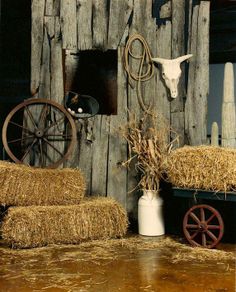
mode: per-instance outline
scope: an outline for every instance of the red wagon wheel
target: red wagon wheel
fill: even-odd
[[[183,231],[185,236],[189,243],[193,246],[202,246],[208,248],[212,248],[216,246],[220,241],[223,235],[224,231],[224,224],[221,216],[217,210],[210,206],[202,204],[203,205],[196,205],[189,209],[185,215],[183,222]]]
[[[47,99],[31,98],[17,105],[8,115],[5,120],[2,131],[2,139],[4,147],[8,155],[14,162],[19,163],[46,168],[56,168],[68,158],[75,144],[76,138],[76,127],[73,119],[64,107],[53,101]]]

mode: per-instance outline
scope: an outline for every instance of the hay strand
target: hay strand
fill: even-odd
[[[66,205],[79,203],[84,196],[86,186],[84,177],[82,173],[79,169],[71,169],[67,168],[61,169],[48,169],[32,168],[24,165],[20,165],[4,161],[0,161],[0,205],[9,206],[18,206],[41,205]]]
[[[49,244],[74,244],[79,243],[85,240],[98,239],[104,239],[117,237],[121,237],[126,233],[127,227],[127,218],[126,211],[115,200],[102,197],[85,199],[78,205],[64,206],[47,206],[15,207],[9,208],[8,213],[5,218],[2,225],[2,236],[9,246],[20,248],[26,248],[42,246]]]
[[[173,151],[169,157],[167,173],[170,180],[174,186],[185,188],[190,188],[208,190],[219,192],[217,191],[227,192],[231,191],[236,192],[236,150],[210,146],[204,146],[194,147],[186,146]]]

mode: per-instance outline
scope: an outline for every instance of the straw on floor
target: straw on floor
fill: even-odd
[[[201,189],[207,190],[228,192],[231,191],[236,191],[236,150],[218,147],[208,146],[200,146],[196,147],[186,146],[173,151],[169,157],[167,171],[170,182],[175,186],[179,187]]]
[[[121,237],[126,233],[128,222],[126,212],[122,206],[113,199],[102,197],[93,197],[83,200],[79,205],[63,206],[47,206],[15,207],[9,208],[8,213],[5,218],[2,225],[2,236],[8,245],[15,248],[29,248],[43,246],[50,244],[74,244],[91,239],[105,239]]]
[[[82,173],[79,169],[70,169],[66,168],[62,169],[50,169],[32,168],[24,165],[20,165],[4,161],[0,161],[0,205],[9,206],[18,206],[41,205],[66,205],[79,203],[84,196],[86,186],[84,177]]]

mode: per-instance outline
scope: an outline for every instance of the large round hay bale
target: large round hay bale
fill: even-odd
[[[62,169],[49,169],[33,168],[26,166],[3,161],[0,161],[0,205],[11,206],[47,205],[62,205],[75,204],[79,203],[84,196],[86,186],[84,177],[82,173],[79,169],[70,169],[66,168]]]
[[[76,244],[89,239],[104,239],[121,237],[126,233],[127,227],[127,217],[126,212],[122,206],[112,199],[101,197],[97,198],[84,199],[79,205],[63,206],[47,206],[15,207],[9,208],[8,213],[4,219],[2,227],[2,236],[8,245],[18,248],[29,248],[43,246],[50,244]]]
[[[230,191],[236,191],[236,150],[210,146],[200,146],[196,147],[186,146],[173,151],[169,158],[167,171],[169,179],[174,186],[185,188],[204,189],[204,190],[221,191],[225,192]]]

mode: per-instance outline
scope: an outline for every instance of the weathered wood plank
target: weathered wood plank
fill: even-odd
[[[78,49],[81,50],[87,50],[92,49],[93,44],[92,39],[92,6],[93,0],[77,0],[77,20],[78,40]]]
[[[50,74],[51,67],[50,69],[51,63],[51,38],[53,37],[54,33],[54,18],[52,17],[44,17],[44,34],[43,42],[42,57],[40,69],[40,82],[38,98],[45,98],[50,99],[51,97],[51,72]]]
[[[201,1],[199,8],[197,27],[197,31],[193,27],[195,21],[194,19],[194,15],[193,13],[192,30],[192,35],[191,39],[196,38],[197,41],[196,46],[196,56],[194,60],[195,64],[195,68],[195,72],[191,72],[191,70],[194,70],[191,65],[192,59],[190,62],[190,72],[188,86],[189,86],[188,91],[186,105],[185,110],[186,120],[186,131],[190,145],[196,145],[205,144],[207,140],[207,100],[209,88],[209,25],[210,3],[207,1]],[[192,88],[193,85],[194,83],[194,88]],[[192,66],[194,66],[193,62]],[[189,84],[192,82],[193,84]],[[196,15],[196,9],[195,12]]]
[[[177,1],[172,1],[172,45],[171,43],[172,49],[172,59],[176,58],[185,54],[185,44],[184,40],[185,26],[185,0],[181,0]],[[182,63],[181,66],[182,72],[179,83],[178,90],[179,94],[177,98],[171,101],[171,125],[173,129],[177,132],[180,138],[180,146],[184,145],[184,121],[183,117],[184,111],[184,96],[186,95],[185,88],[185,72],[184,68],[186,63]],[[177,119],[179,115],[179,120]]]
[[[170,126],[170,101],[168,97],[168,90],[164,83],[164,81],[162,77],[161,76],[161,71],[159,67],[155,69],[158,71],[155,74],[156,85],[155,92],[155,106],[157,110],[158,113],[162,115],[165,119],[168,126]],[[157,44],[157,57],[165,58],[167,59],[171,59],[171,30],[172,26],[170,21],[167,21],[165,25],[161,25],[157,30],[156,34],[157,34],[156,40]],[[169,141],[170,139],[169,135],[167,135],[166,140]]]
[[[87,195],[91,195],[92,187],[92,164],[94,157],[94,146],[92,142],[91,144],[91,136],[93,132],[94,118],[92,118],[88,120],[81,120],[79,123],[81,124],[81,128],[78,134],[79,145],[80,145],[78,152],[78,167],[81,169],[85,176],[87,185],[86,193]]]
[[[168,2],[161,6],[160,11],[160,18],[170,18],[172,14],[172,1],[168,1]]]
[[[156,37],[155,22],[152,16],[152,0],[144,1],[138,0],[134,2],[132,23],[130,27],[129,35],[132,35],[136,33],[141,34],[146,40],[148,44],[152,44]],[[134,90],[129,85],[128,90],[128,107],[130,111],[136,114],[136,118],[139,119],[143,113],[137,98],[137,86]],[[150,80],[147,82],[142,82],[140,90],[147,108],[150,102],[154,103],[155,79],[152,88],[150,85]],[[137,197],[137,191],[127,194],[127,210],[131,215],[131,217],[137,218],[137,203],[138,195]],[[128,171],[128,192],[135,189],[138,183],[137,173],[133,164]],[[131,60],[130,65],[130,69],[135,72],[138,72],[139,64],[136,60]],[[139,43],[133,43],[132,50],[134,54],[140,55],[141,51]],[[156,45],[154,42],[153,47],[154,53],[155,55]]]
[[[45,12],[45,16],[59,16],[60,14],[60,0],[46,0]]]
[[[61,18],[62,38],[63,44],[63,48],[66,49],[70,49],[74,50],[77,49],[77,11],[76,0],[64,0],[62,1],[61,2],[60,12]]]
[[[117,49],[118,46],[121,41],[123,35],[132,12],[133,8],[133,0],[111,0],[110,3],[109,21],[108,34],[108,49]]]
[[[122,139],[117,131],[119,126],[127,123],[127,81],[124,74],[123,68],[122,55],[123,57],[124,48],[120,47],[118,50],[118,65],[117,82],[118,86],[117,105],[117,115],[111,116],[109,141],[108,164],[107,187],[107,195],[114,198],[118,201],[126,208],[127,184],[127,169],[121,166],[121,162],[127,160],[127,145],[126,141]]]
[[[51,62],[50,66],[51,78],[51,100],[55,101],[60,104],[64,106],[64,90],[63,69],[62,46],[61,36],[60,17],[51,17],[54,25],[54,29],[53,34],[51,37]],[[61,141],[55,141],[51,142],[57,150],[58,149],[61,153],[65,153],[65,142]],[[60,159],[60,154],[51,148],[48,152],[50,157],[51,157],[56,161]],[[59,132],[64,133],[65,127],[64,123],[60,123],[53,131],[54,134],[58,134]]]
[[[93,131],[94,135],[93,148],[92,173],[91,176],[92,190],[92,194],[107,195],[107,180],[108,172],[107,174],[108,158],[109,136],[110,120],[110,116],[102,115],[98,115],[94,117],[94,127]]]
[[[39,88],[40,76],[40,68],[42,52],[43,43],[44,29],[43,25],[44,20],[45,0],[33,0],[31,6],[32,17],[31,28],[31,94],[33,95],[37,92]]]
[[[107,46],[107,39],[108,21],[107,4],[107,0],[93,0],[93,19],[92,17],[93,23],[93,47],[97,49],[106,50]]]

